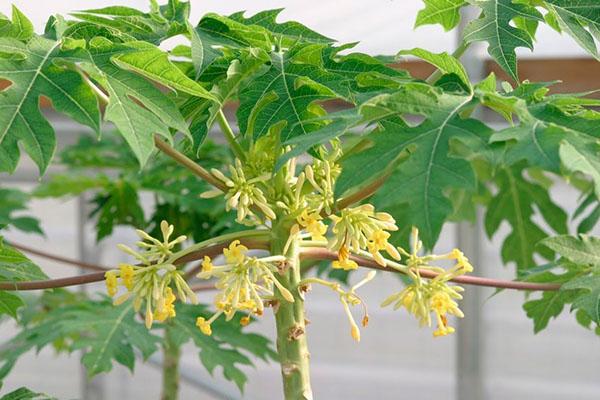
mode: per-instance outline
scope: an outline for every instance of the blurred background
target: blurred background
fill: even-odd
[[[467,400],[598,399],[600,391],[600,342],[594,334],[579,327],[571,316],[565,315],[551,322],[548,329],[537,335],[533,335],[533,325],[521,309],[524,293],[469,288],[463,306],[467,318],[455,322],[458,326],[457,335],[434,340],[429,329],[419,329],[415,321],[403,311],[381,310],[378,306],[386,294],[400,289],[397,277],[380,275],[363,290],[363,298],[370,304],[371,322],[358,345],[351,339],[347,322],[336,296],[326,289],[315,288],[307,300],[313,383],[315,399],[446,399]],[[284,7],[280,20],[295,19],[340,42],[360,42],[356,49],[367,53],[392,55],[403,49],[422,47],[435,52],[454,50],[458,39],[458,32],[445,33],[441,27],[431,26],[412,30],[416,14],[422,6],[422,0],[270,1],[263,0],[241,1],[192,0],[192,22],[208,11],[227,13],[244,10],[251,14],[260,10]],[[160,358],[137,364],[135,376],[122,367],[90,382],[86,378],[77,355],[56,357],[50,350],[24,358],[5,382],[4,393],[23,385],[65,399],[105,400],[116,399],[158,399],[160,391]],[[69,201],[39,200],[32,202],[32,213],[40,219],[47,238],[9,232],[6,239],[58,254],[104,265],[112,265],[121,260],[114,243],[132,241],[132,231],[118,228],[114,237],[96,245],[92,226],[85,218],[89,211],[83,197]],[[521,78],[539,81],[563,80],[556,90],[585,91],[600,88],[600,63],[591,59],[568,37],[559,35],[543,26],[538,35],[535,53],[519,50]],[[190,347],[183,357],[181,399],[280,399],[279,365],[258,363],[257,368],[248,370],[249,382],[243,395],[232,385],[219,378],[220,370],[212,379],[200,364],[196,350]],[[506,228],[490,241],[478,225],[446,225],[437,250],[445,251],[459,245],[472,260],[478,275],[510,279],[514,277],[514,266],[503,266],[499,257],[500,245],[506,233]],[[49,14],[120,4],[147,9],[146,0],[88,0],[84,2],[75,0],[47,1],[18,0],[12,2],[29,17],[41,31]],[[23,156],[19,170],[12,176],[0,175],[0,185],[27,189],[33,187],[39,179],[37,169]],[[463,59],[474,80],[498,70],[486,56],[484,48],[476,48]],[[61,146],[72,143],[82,128],[50,113]],[[554,200],[572,211],[576,205],[576,195],[565,185],[558,185],[553,192]],[[51,277],[74,275],[78,270],[33,257]],[[271,337],[274,331],[273,317],[268,315],[250,328]],[[428,65],[407,59],[403,64],[418,76],[427,76]],[[7,338],[14,334],[15,328],[6,322],[0,326],[0,337]],[[10,15],[10,1],[2,0],[0,12]],[[87,291],[103,290],[103,286],[87,286]],[[500,121],[489,120],[492,126],[501,128]]]

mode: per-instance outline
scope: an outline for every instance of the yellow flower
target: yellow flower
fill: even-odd
[[[358,268],[358,264],[354,261],[349,258],[349,250],[346,246],[342,246],[339,251],[338,260],[332,263],[332,268],[337,269],[349,270],[353,270]]]
[[[307,209],[304,209],[300,215],[297,218],[298,223],[310,234],[313,240],[325,240],[324,234],[327,232],[327,225],[321,222],[322,218],[317,212],[314,212],[309,214]]]
[[[456,267],[458,269],[463,273],[473,272],[473,267],[470,263],[468,259],[464,254],[463,252],[458,249],[453,249],[451,253],[452,257],[453,258],[457,260]]]
[[[203,260],[202,263],[202,272],[210,273],[213,269],[214,266],[210,257],[205,255]]]
[[[379,252],[384,250],[394,258],[394,259],[399,260],[401,257],[397,249],[387,241],[390,236],[390,233],[380,229],[372,233],[367,244],[367,248],[377,263],[382,266],[385,266],[385,260]]]
[[[245,316],[240,319],[240,325],[243,326],[247,326],[250,322],[250,318],[249,316]]]
[[[117,275],[115,271],[107,271],[105,274],[105,282],[107,290],[108,295],[112,297],[117,293],[118,287]]]
[[[351,329],[351,335],[354,340],[358,342],[360,342],[361,335],[360,334],[360,330],[356,324],[352,324]]]
[[[206,321],[206,319],[202,317],[198,317],[196,321],[196,326],[200,329],[202,333],[208,336],[212,335],[212,331],[211,326],[209,321]]]
[[[224,255],[228,263],[233,264],[238,264],[243,263],[245,258],[245,254],[248,250],[247,246],[241,245],[239,240],[235,240],[229,244],[229,248],[225,248],[223,251],[223,255]]]
[[[455,332],[454,328],[447,325],[447,320],[446,316],[438,314],[438,329],[432,333],[434,337],[438,337],[447,336],[447,335]]]
[[[165,291],[164,296],[158,304],[159,306],[155,311],[154,316],[154,320],[162,322],[168,318],[176,317],[176,313],[174,304],[176,297],[171,288],[167,287]]]
[[[126,264],[120,264],[119,268],[120,270],[120,276],[122,284],[130,291],[132,290],[133,286],[134,271],[134,267],[132,265]]]

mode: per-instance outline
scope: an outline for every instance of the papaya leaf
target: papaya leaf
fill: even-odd
[[[4,37],[0,39],[0,52],[15,52],[25,54],[24,60],[0,58],[0,78],[9,80],[11,84],[8,88],[2,91],[3,99],[0,111],[0,171],[13,171],[16,167],[19,157],[18,142],[21,142],[25,150],[37,165],[42,175],[45,171],[55,151],[56,143],[54,131],[39,110],[40,95],[50,98],[53,106],[57,111],[65,113],[74,119],[98,132],[100,123],[100,113],[95,95],[77,72],[60,67],[56,63],[61,57],[60,43],[36,36],[25,45],[15,39]]]
[[[529,21],[542,21],[543,17],[535,8],[512,0],[476,0],[471,2],[482,9],[482,16],[468,24],[464,33],[464,39],[466,43],[484,41],[488,43],[488,54],[518,83],[517,61],[515,50],[518,46],[533,49],[533,41],[530,33],[523,29],[512,25],[511,21],[518,17]]]
[[[319,124],[307,122],[319,116],[312,107],[316,101],[337,98],[344,98],[348,96],[348,91],[346,86],[342,84],[344,78],[315,65],[295,63],[289,52],[273,52],[271,56],[271,66],[264,74],[248,82],[239,95],[240,104],[237,114],[240,129],[245,135],[257,138],[267,134],[270,128],[279,123],[286,123],[281,132],[281,140],[284,141],[307,133],[318,128]]]
[[[419,11],[416,18],[415,27],[430,24],[439,24],[443,27],[445,31],[450,31],[458,25],[460,21],[460,9],[468,3],[464,0],[424,0],[425,8]]]
[[[524,178],[522,166],[517,166],[510,168],[501,168],[495,176],[495,184],[498,191],[488,205],[485,217],[485,229],[488,236],[492,237],[498,230],[503,221],[507,221],[513,229],[504,240],[501,252],[503,263],[515,262],[520,271],[535,266],[534,254],[538,254],[547,259],[551,259],[554,254],[551,250],[545,247],[536,247],[537,243],[548,236],[547,231],[540,226],[534,218],[536,208],[547,223],[555,232],[561,234],[567,233],[567,217],[565,212],[553,202],[545,188]]]

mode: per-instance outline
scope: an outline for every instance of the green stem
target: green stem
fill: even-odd
[[[174,338],[173,326],[170,324],[166,324],[165,329],[165,335],[162,347],[163,351],[163,383],[161,400],[178,400],[179,384],[179,363],[181,355],[181,350],[178,344]]]
[[[312,391],[310,382],[309,363],[309,353],[307,344],[306,323],[303,297],[298,290],[298,286],[301,280],[299,253],[299,248],[296,243],[291,243],[285,255],[287,259],[287,268],[283,274],[278,277],[280,281],[292,294],[295,302],[287,302],[277,290],[277,295],[279,303],[276,309],[275,317],[277,330],[277,348],[280,361],[284,392],[284,399],[289,400],[312,400]],[[271,251],[272,254],[282,254],[284,248],[289,236],[290,226],[283,222],[274,227]]]
[[[217,121],[224,135],[236,157],[242,161],[245,161],[246,158],[244,150],[238,141],[237,141],[233,131],[226,118],[221,108],[217,114]]]
[[[470,43],[466,43],[463,39],[460,44],[458,48],[452,53],[452,56],[458,59],[460,59],[464,54],[470,46]],[[442,75],[442,71],[438,68],[436,71],[429,76],[426,80],[427,83],[433,83],[439,79]]]

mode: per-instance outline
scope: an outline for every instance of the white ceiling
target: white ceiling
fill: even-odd
[[[373,54],[393,54],[402,49],[417,47],[423,47],[433,51],[450,51],[454,48],[456,40],[455,33],[446,33],[439,26],[427,26],[413,30],[414,21],[418,10],[422,7],[422,0],[337,0],[289,0],[285,1],[267,0],[255,0],[251,2],[240,0],[192,0],[192,20],[197,21],[205,12],[218,12],[227,14],[241,10],[247,10],[250,15],[261,10],[275,8],[285,8],[280,16],[280,20],[295,19],[324,34],[343,42],[360,42],[356,49]],[[148,8],[148,0],[86,0],[84,4],[81,0],[42,1],[22,0],[11,1],[32,20],[38,29],[42,29],[48,16],[53,13],[66,14],[71,11],[87,8],[96,8],[118,4],[144,9]],[[565,36],[561,36],[547,28],[542,27],[536,45],[535,57],[555,56],[571,56],[586,55],[571,39]],[[10,2],[5,0],[0,5],[0,12],[10,15]],[[529,50],[521,48],[520,55],[531,56]]]

